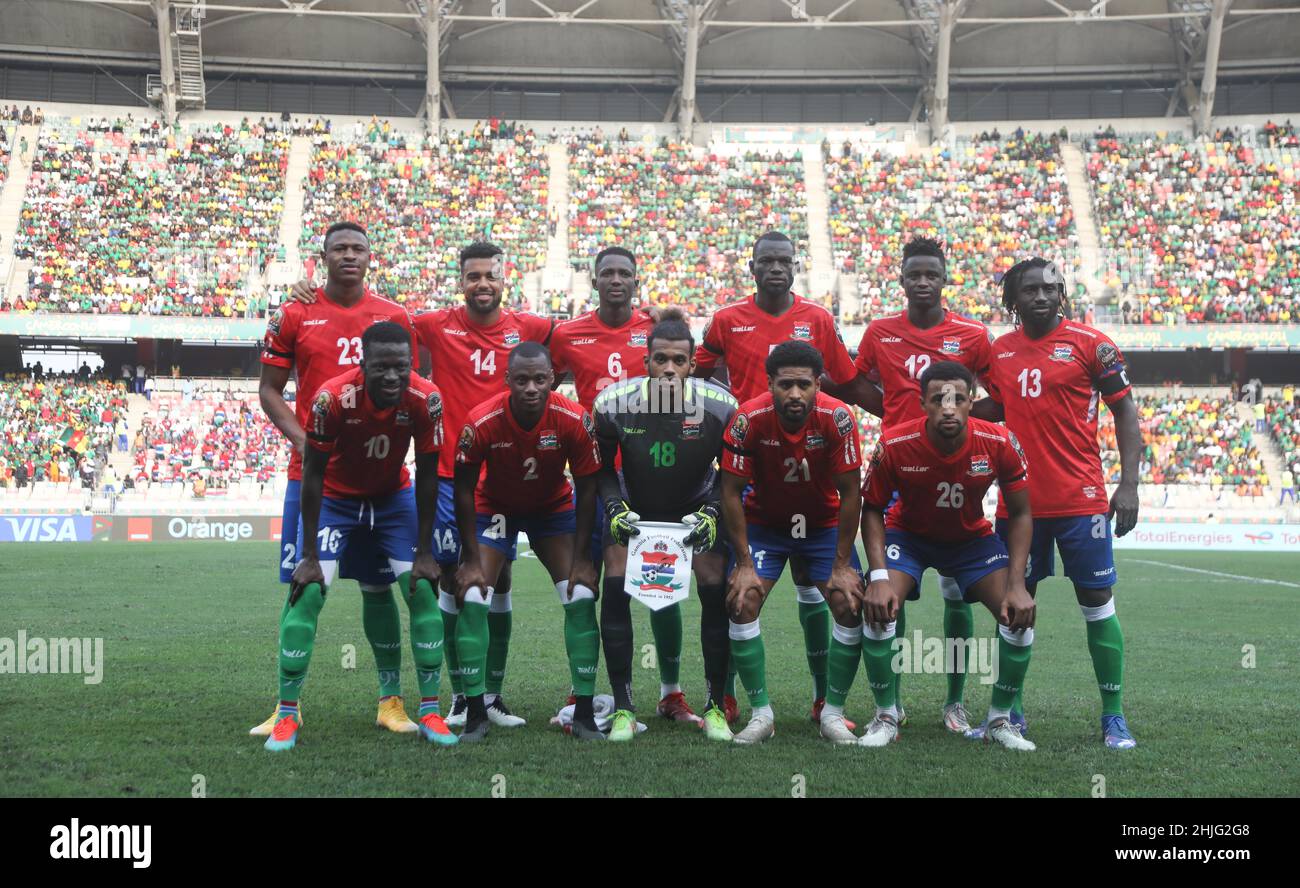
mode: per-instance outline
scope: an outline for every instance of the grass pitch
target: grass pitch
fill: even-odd
[[[276,626],[284,591],[274,580],[276,548],[270,543],[185,543],[4,546],[0,598],[0,637],[103,637],[103,682],[87,686],[80,675],[0,675],[0,795],[185,796],[200,782],[209,796],[315,795],[589,796],[788,795],[1088,796],[1103,778],[1107,796],[1296,795],[1300,790],[1294,706],[1300,653],[1299,588],[1255,580],[1300,581],[1294,555],[1120,552],[1118,602],[1127,645],[1126,710],[1140,747],[1124,754],[1100,746],[1097,694],[1079,612],[1068,584],[1059,578],[1040,585],[1040,612],[1025,701],[1037,753],[1017,754],[947,735],[938,719],[945,691],[943,675],[905,675],[902,698],[912,721],[889,749],[831,748],[808,720],[811,688],[789,575],[774,592],[763,614],[769,684],[777,719],[776,738],[756,749],[708,743],[697,730],[654,718],[658,673],[637,663],[636,696],[650,731],[627,746],[578,744],[547,723],[568,692],[561,611],[538,561],[523,557],[516,568],[514,631],[504,696],[529,725],[513,731],[497,729],[480,746],[434,749],[412,735],[393,735],[374,727],[376,677],[361,627],[359,591],[347,580],[329,593],[304,697],[305,727],[296,751],[271,755],[246,730],[269,714],[275,694]],[[697,605],[686,605],[683,683],[693,706],[703,705]],[[941,635],[941,601],[931,573],[920,602],[909,605],[908,630]],[[860,671],[847,714],[862,724],[872,710],[865,674]],[[970,678],[966,704],[977,721],[988,705],[988,686]],[[651,641],[647,612],[634,603],[637,649]],[[409,648],[403,652],[408,711],[414,713],[415,684]],[[993,637],[993,619],[977,606],[977,634]],[[343,645],[356,646],[356,669],[343,669]],[[1173,564],[1242,578],[1178,570]]]

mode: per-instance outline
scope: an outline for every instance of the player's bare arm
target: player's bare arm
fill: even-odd
[[[1010,528],[1007,544],[1009,558],[1005,593],[997,616],[998,620],[1014,632],[1033,627],[1036,615],[1036,605],[1034,599],[1029,595],[1024,582],[1029,549],[1033,533],[1033,525],[1028,486],[1015,490],[1004,490],[1003,495],[1007,508]]]
[[[1123,398],[1110,406],[1114,418],[1121,465],[1121,478],[1117,489],[1110,500],[1109,517],[1115,519],[1114,535],[1121,538],[1134,529],[1137,522],[1139,509],[1138,478],[1142,439],[1137,410],[1130,392]]]
[[[723,471],[721,479],[721,500],[724,519],[735,556],[736,563],[729,577],[726,600],[728,612],[733,618],[738,617],[754,601],[762,603],[763,589],[749,551],[746,522],[742,501],[742,494],[747,481],[744,477]]]
[[[569,579],[568,596],[571,601],[576,585],[582,585],[599,594],[598,572],[595,565],[591,562],[588,542],[591,538],[595,519],[596,501],[597,473],[574,477],[576,500],[576,507],[574,545],[574,554]]]
[[[475,498],[474,494],[480,474],[481,464],[464,464],[458,462],[455,467],[453,497],[458,528],[461,536],[462,553],[460,566],[456,572],[455,596],[458,607],[463,605],[466,589],[476,586],[484,590],[488,583],[481,565],[476,523]]]
[[[1002,404],[990,397],[984,397],[974,402],[970,414],[973,417],[991,422],[1000,423],[1005,421],[1005,412]]]
[[[298,421],[293,407],[288,404],[284,397],[284,390],[287,385],[291,369],[262,363],[259,384],[259,399],[261,407],[270,420],[301,455],[306,449],[306,433]],[[299,393],[305,397],[309,393]]]
[[[411,585],[420,579],[428,580],[431,585],[437,585],[440,570],[429,544],[434,531],[438,494],[438,453],[416,453],[415,490],[418,525],[418,542],[411,574]]]
[[[840,472],[835,478],[835,484],[840,498],[838,516],[836,553],[826,591],[828,601],[840,600],[838,608],[832,603],[833,610],[853,613],[860,609],[863,592],[862,579],[858,571],[850,564],[857,537],[861,513],[861,495],[859,471]]]
[[[868,563],[870,579],[863,594],[863,620],[872,625],[883,626],[896,620],[901,596],[893,576],[885,577],[888,572],[885,548],[885,527],[883,514],[876,508],[868,508],[862,511],[862,535]]]
[[[828,395],[858,406],[878,417],[884,417],[883,392],[867,378],[866,374],[859,372],[852,380],[841,385],[835,383],[828,375],[823,374],[820,380],[820,389]]]
[[[300,560],[295,568],[290,585],[290,604],[295,603],[307,585],[314,583],[324,584],[324,576],[318,558],[318,531],[326,469],[330,454],[309,446],[303,456],[303,470],[300,505],[300,519],[302,527],[302,548]]]

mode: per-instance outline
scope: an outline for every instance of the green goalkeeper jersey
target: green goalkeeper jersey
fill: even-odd
[[[657,395],[660,391],[647,376],[607,386],[595,400],[592,410],[603,459],[617,451],[621,460],[621,481],[624,500],[644,520],[674,522],[697,510],[702,503],[719,499],[717,465],[721,452],[723,435],[738,407],[738,402],[725,388],[706,380],[686,379],[684,404],[666,404]]]

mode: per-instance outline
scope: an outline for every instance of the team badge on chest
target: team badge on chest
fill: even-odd
[[[521,343],[520,334],[518,330],[507,330],[504,335],[504,344],[507,346],[512,347]]]
[[[557,433],[552,431],[545,431],[540,434],[538,441],[538,450],[554,451],[559,449],[559,439]]]
[[[1050,360],[1057,362],[1071,362],[1073,353],[1071,344],[1059,344],[1054,347]]]
[[[978,456],[972,456],[970,460],[970,468],[968,474],[976,477],[983,476],[987,476],[991,474],[990,461],[988,455],[980,455]]]
[[[398,410],[395,414],[395,424],[399,426],[406,426],[410,425],[410,414],[405,410]]]
[[[635,331],[630,334],[629,346],[634,347],[647,347],[647,340],[648,336],[647,331]]]
[[[812,336],[811,331],[811,326],[808,324],[800,324],[796,323],[793,327],[793,331],[792,338],[796,340],[802,340],[806,341],[811,340]]]
[[[945,338],[942,343],[941,350],[943,354],[950,355],[959,355],[961,352],[961,343],[959,339],[953,339]]]

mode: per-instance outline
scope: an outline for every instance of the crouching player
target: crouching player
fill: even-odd
[[[1032,528],[1028,489],[1028,468],[1017,440],[1004,428],[969,416],[975,379],[967,367],[948,361],[935,363],[922,373],[919,384],[927,416],[885,429],[868,465],[863,490],[862,531],[871,573],[863,599],[863,656],[878,712],[859,742],[863,746],[880,747],[898,738],[898,723],[892,665],[895,618],[911,590],[919,587],[927,567],[956,579],[965,600],[983,602],[999,623],[1000,641],[986,739],[1019,751],[1036,749],[1009,719],[1010,709],[1028,671],[1036,606],[1023,584]],[[997,536],[983,512],[982,499],[995,480],[999,484],[1009,515],[1007,543]],[[896,491],[898,500],[881,516]]]
[[[302,480],[300,558],[292,577],[288,606],[281,623],[279,665],[280,702],[277,721],[265,747],[274,751],[294,748],[299,733],[298,700],[311,658],[319,614],[354,532],[365,528],[391,566],[410,612],[410,631],[421,701],[418,722],[420,734],[432,743],[449,746],[458,742],[439,715],[438,701],[444,628],[434,591],[440,571],[429,546],[436,512],[438,453],[442,445],[442,401],[437,387],[413,373],[410,333],[398,324],[382,321],[367,328],[362,337],[362,357],[359,368],[327,381],[312,399]],[[416,475],[414,497],[404,460],[413,438],[415,442]]]
[[[776,346],[765,360],[770,392],[741,405],[723,440],[722,508],[737,562],[728,583],[727,602],[732,663],[746,689],[752,708],[751,721],[733,740],[746,745],[763,741],[774,734],[774,720],[766,685],[764,642],[760,634],[759,612],[792,555],[801,554],[818,589],[826,599],[849,601],[846,614],[856,612],[862,589],[855,544],[861,508],[859,481],[861,463],[856,421],[845,404],[820,392],[819,379],[824,369],[821,354],[807,342],[791,341]],[[841,706],[825,705],[820,716],[823,735],[839,742],[857,742],[844,720]]]
[[[514,547],[520,529],[527,533],[531,547],[551,577],[564,612],[564,634],[575,698],[572,737],[588,740],[605,740],[594,721],[593,700],[600,644],[595,605],[596,572],[589,553],[595,509],[596,474],[601,466],[591,418],[579,405],[552,390],[553,368],[548,350],[537,342],[524,342],[509,352],[506,390],[472,411],[458,441],[455,472],[455,505],[464,557],[457,574],[457,605],[459,612],[455,637],[468,709],[462,739],[474,743],[485,738],[490,721],[484,700],[489,631],[488,616],[495,584]],[[576,483],[576,516],[574,492],[564,472],[567,463]]]

